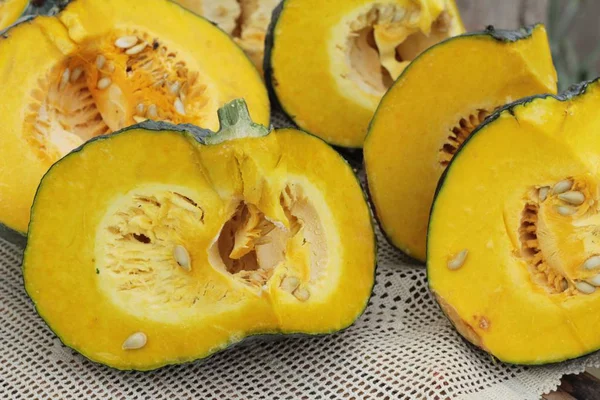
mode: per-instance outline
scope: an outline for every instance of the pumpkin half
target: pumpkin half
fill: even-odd
[[[364,148],[364,157],[370,194],[381,226],[390,242],[409,255],[419,260],[424,260],[427,224],[432,201],[438,180],[456,151],[473,130],[496,108],[522,97],[543,93],[556,93],[556,76],[545,29],[542,24],[519,31],[498,31],[491,27],[483,32],[467,34],[449,39],[427,50],[406,69],[383,99],[371,123]]]
[[[362,147],[369,122],[382,96],[411,61],[426,48],[448,37],[463,33],[464,29],[454,0],[388,0],[384,1],[360,0],[325,1],[320,0],[284,0],[275,11],[266,43],[265,68],[265,79],[273,97],[280,105],[281,109],[300,127],[336,145],[347,147]]]
[[[494,115],[477,130],[453,159],[440,183],[433,207],[429,226],[427,267],[430,288],[456,327],[466,338],[503,361],[522,364],[537,364],[562,361],[600,349],[600,315],[596,311],[600,306],[600,222],[600,140],[598,136],[598,105],[600,101],[600,81],[578,86],[562,96],[536,97],[519,102]]]
[[[374,280],[375,245],[369,210],[357,179],[343,158],[321,140],[291,128],[272,132],[250,121],[243,102],[238,100],[220,109],[221,128],[218,133],[201,131],[191,126],[147,122],[90,142],[56,163],[43,178],[34,203],[23,267],[25,286],[38,311],[64,343],[93,360],[116,368],[145,370],[205,357],[251,335],[270,333],[325,334],[350,326],[366,307]]]
[[[17,21],[19,17],[23,14],[29,4],[29,0],[2,0],[0,3],[0,31],[5,29]]]
[[[145,119],[169,121],[176,123],[191,123],[211,129],[217,129],[216,109],[226,102],[244,96],[256,122],[269,123],[269,103],[265,88],[256,70],[244,54],[227,35],[208,21],[169,1],[163,0],[132,1],[108,0],[77,0],[55,17],[38,17],[10,29],[0,41],[0,95],[3,99],[0,115],[0,158],[4,161],[0,173],[0,223],[13,230],[22,233],[26,231],[32,199],[41,177],[56,160],[91,138],[115,131]]]
[[[221,0],[217,1],[211,0],[174,0],[178,3],[196,13],[212,21],[234,38],[235,42],[245,51],[262,75],[265,38],[274,8],[279,4],[280,0]]]

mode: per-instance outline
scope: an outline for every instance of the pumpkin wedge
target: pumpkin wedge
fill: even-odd
[[[334,1],[312,0],[284,0],[275,11],[266,43],[265,68],[265,79],[273,98],[279,103],[280,107],[299,127],[336,145],[354,148],[362,147],[369,123],[382,96],[411,61],[426,48],[448,37],[463,33],[464,29],[454,0],[394,0],[383,3],[372,0],[344,0]]]
[[[215,23],[222,29],[234,38],[235,42],[245,51],[262,75],[263,68],[264,48],[265,38],[273,11],[281,0],[222,0],[218,1],[204,0],[175,0],[176,2]]]
[[[244,96],[256,122],[269,123],[269,103],[265,88],[255,68],[238,46],[224,33],[208,21],[169,1],[163,0],[134,1],[106,0],[79,0],[69,4],[66,9],[54,17],[39,17],[12,28],[0,40],[0,94],[3,100],[0,116],[0,158],[4,164],[0,171],[0,223],[7,229],[23,233],[27,230],[29,212],[35,191],[43,174],[58,159],[91,138],[115,131],[145,119],[190,123],[212,129],[217,129],[216,109],[226,102]]]
[[[4,0],[0,2],[0,31],[5,29],[17,21],[24,12],[29,4],[29,0]]]
[[[35,199],[23,266],[25,286],[38,311],[63,342],[93,360],[120,369],[147,369],[203,358],[250,335],[290,333],[323,334],[337,331],[351,325],[367,305],[374,279],[375,245],[369,210],[357,179],[344,159],[320,139],[291,128],[270,132],[264,127],[251,122],[243,102],[237,100],[220,110],[221,129],[215,133],[200,130],[192,126],[145,122],[115,134],[93,140],[56,163],[44,177]]]
[[[404,252],[420,261],[425,259],[426,232],[430,208],[437,182],[456,151],[473,130],[496,108],[522,97],[543,93],[556,93],[556,76],[545,29],[542,24],[517,31],[501,31],[490,28],[483,32],[467,34],[449,39],[427,50],[408,67],[382,100],[370,126],[364,149],[364,158],[370,195],[380,224],[390,242]]]
[[[505,362],[524,364],[542,364],[574,358],[600,349],[600,315],[596,311],[600,306],[600,246],[598,239],[600,208],[600,140],[598,136],[598,105],[600,101],[600,81],[583,84],[558,97],[548,95],[520,101],[489,118],[468,140],[452,161],[440,183],[433,207],[429,226],[427,267],[430,288],[460,333],[473,343]]]

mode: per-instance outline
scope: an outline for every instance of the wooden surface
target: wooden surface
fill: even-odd
[[[600,399],[600,380],[587,373],[584,373],[579,375],[572,375],[566,376],[562,379],[562,383],[559,389],[555,392],[541,396],[545,400],[596,400]]]

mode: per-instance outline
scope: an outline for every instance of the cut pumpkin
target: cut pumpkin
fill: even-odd
[[[245,51],[262,75],[263,71],[264,43],[273,10],[279,4],[280,0],[221,0],[217,1],[205,0],[175,0],[176,2],[215,23],[222,29],[234,38],[235,42]]]
[[[300,127],[336,145],[347,147],[362,147],[368,125],[379,102],[384,93],[412,60],[425,49],[446,38],[462,33],[464,29],[454,0],[397,0],[381,2],[366,0],[325,1],[321,0],[284,0],[275,11],[266,43],[265,78],[273,97],[278,101],[283,111]]]
[[[596,311],[600,305],[600,259],[599,224],[600,140],[598,136],[598,106],[600,102],[600,83],[596,81],[576,88],[562,96],[535,97],[514,104],[488,120],[473,134],[454,158],[440,183],[433,207],[429,226],[427,267],[430,288],[460,333],[475,344],[505,362],[524,364],[542,364],[574,358],[600,349],[600,316]]]
[[[26,9],[29,3],[29,0],[2,0],[0,3],[0,32],[16,22]]]
[[[216,109],[226,102],[244,96],[255,121],[265,124],[269,122],[269,103],[265,88],[256,70],[244,54],[227,35],[207,21],[169,1],[124,2],[119,0],[77,0],[55,17],[39,17],[10,29],[0,41],[0,94],[4,100],[0,121],[0,158],[4,161],[0,173],[0,224],[23,234],[27,229],[31,204],[40,179],[54,161],[91,138],[121,129],[145,119],[194,124],[211,129],[217,129]]]
[[[545,29],[541,24],[521,31],[497,31],[490,27],[484,32],[467,34],[447,40],[427,50],[406,69],[383,99],[371,123],[364,148],[364,158],[370,194],[381,226],[391,243],[409,255],[419,260],[424,260],[427,224],[432,200],[437,182],[458,148],[476,127],[496,108],[522,97],[543,93],[556,93],[556,76]]]
[[[290,128],[270,133],[265,127],[251,123],[243,102],[238,100],[220,109],[221,129],[215,134],[184,125],[145,122],[115,134],[93,140],[56,163],[44,177],[35,199],[23,266],[25,286],[38,311],[63,342],[93,360],[120,369],[147,369],[203,358],[250,335],[288,333],[325,334],[350,326],[367,305],[374,279],[375,245],[369,210],[357,179],[344,159],[320,139]]]

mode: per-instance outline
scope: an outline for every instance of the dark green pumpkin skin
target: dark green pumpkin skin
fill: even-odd
[[[413,62],[417,61],[422,55],[431,49],[440,46],[444,46],[446,43],[466,37],[491,37],[496,40],[503,42],[514,42],[531,37],[533,30],[540,24],[535,24],[516,30],[498,30],[490,25],[484,31],[471,32],[448,38],[436,44],[415,58],[406,68],[388,91],[388,94],[394,86],[411,67]],[[382,235],[388,243],[402,253],[411,264],[418,265],[423,265],[423,262],[407,254],[396,244],[391,240],[382,227],[382,224],[377,214],[377,210],[371,194],[368,187],[368,172],[367,170],[366,188],[368,199],[372,209],[375,218],[380,228]],[[379,108],[387,95],[387,92],[381,100],[380,105],[376,110],[369,126],[365,140],[370,135],[375,118],[376,120]],[[479,127],[483,127],[491,118],[497,118],[497,114],[506,108],[516,104],[518,101],[507,106],[500,108],[497,112],[490,115]],[[441,179],[443,179],[447,172],[449,167],[448,166],[442,175]],[[436,191],[436,197],[439,190],[439,181]],[[366,171],[366,166],[363,162],[363,167]]]
[[[514,116],[515,114],[514,110],[518,107],[523,107],[535,100],[539,99],[552,98],[562,102],[571,100],[585,94],[588,86],[595,84],[600,84],[600,77],[596,79],[575,84],[561,93],[557,95],[548,94],[531,96],[520,99],[499,109],[489,116],[475,129],[458,150],[443,173],[438,183],[435,193],[430,213],[429,228],[432,226],[432,218],[436,203],[436,199],[443,189],[446,179],[452,172],[452,167],[454,162],[461,154],[462,150],[466,148],[473,137],[477,135],[484,134],[486,127],[493,123],[503,114],[507,113]],[[501,362],[513,365],[547,365],[560,363],[567,360],[560,360],[552,362],[544,362],[525,364],[516,364],[499,359]],[[456,326],[452,320],[438,303],[439,308],[444,314],[452,325]],[[461,335],[464,340],[479,351],[485,351],[480,348],[469,341]],[[597,352],[600,348],[581,355],[575,359]],[[428,285],[431,294],[433,293],[432,286]],[[427,264],[427,274],[429,274],[429,267]],[[429,250],[429,246],[427,246],[427,253]],[[435,301],[435,296],[431,296]]]

